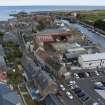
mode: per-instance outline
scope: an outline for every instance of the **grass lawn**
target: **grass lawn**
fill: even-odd
[[[88,15],[81,16],[81,20],[90,22],[94,22],[100,19],[103,19],[103,17],[96,15],[90,15],[92,14]]]
[[[96,10],[92,13],[100,14],[104,14],[105,16],[105,10]]]
[[[37,102],[33,101],[29,95],[23,95],[24,98],[27,104],[28,105],[39,105]]]
[[[27,92],[27,90],[25,86],[20,86],[20,90],[23,92]]]

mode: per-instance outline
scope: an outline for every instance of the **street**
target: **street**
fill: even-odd
[[[72,26],[73,27],[78,30],[83,34],[87,36],[89,39],[97,44],[98,44],[102,47],[105,48],[105,37],[99,34],[100,33],[93,32],[84,27],[79,24],[71,24]]]

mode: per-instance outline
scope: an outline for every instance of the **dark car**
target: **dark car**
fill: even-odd
[[[83,102],[88,100],[90,98],[86,95],[80,98]]]
[[[105,87],[105,81],[102,81],[103,86]]]
[[[84,72],[80,73],[78,73],[79,77],[81,78],[85,78],[86,76]]]
[[[91,72],[86,72],[88,73],[90,77],[94,77],[93,76]]]
[[[64,95],[63,91],[58,91],[56,94],[56,95],[63,96]]]
[[[85,96],[85,93],[81,91],[82,92],[77,93],[78,97],[82,97]]]
[[[81,89],[79,88],[75,88],[74,91],[76,93],[80,93],[81,91]]]

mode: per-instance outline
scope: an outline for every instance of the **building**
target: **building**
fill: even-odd
[[[4,50],[1,44],[0,47],[0,67],[3,67],[1,68],[6,69],[6,65],[4,57],[5,55]]]
[[[6,64],[3,56],[0,56],[0,66],[4,68],[5,70],[6,68]]]
[[[105,67],[105,52],[101,53],[89,54],[81,55],[78,60],[82,68],[88,68],[92,69],[93,68],[98,68],[96,67],[100,68]]]
[[[11,90],[9,86],[8,85],[1,82],[0,83],[0,105],[23,105],[22,101],[20,97],[15,91]]]
[[[46,66],[48,66],[50,68],[49,71],[49,72],[53,72],[54,74],[60,78],[63,74],[67,72],[66,66],[63,64],[58,63],[60,62],[56,62],[58,61],[50,56],[49,55],[46,51],[40,48],[36,51],[36,53],[46,64],[43,66],[46,70]]]
[[[47,44],[50,43],[59,41],[63,40],[67,40],[69,36],[70,37],[72,35],[70,31],[69,32],[65,31],[59,31],[59,29],[57,33],[57,31],[51,31],[53,32],[49,31],[43,32],[39,32],[33,35],[33,37],[36,45],[37,43],[38,46],[42,46],[47,43]]]
[[[24,74],[26,78],[27,81],[32,81],[35,83],[33,84],[35,87],[36,85],[39,91],[40,95],[44,97],[48,95],[49,93],[56,94],[57,90],[58,92],[58,87],[54,80],[50,77],[48,73],[41,69],[43,68],[40,67],[35,65],[35,63],[31,60],[27,58],[27,61],[25,62],[27,66],[23,67],[25,68],[25,73]]]
[[[3,47],[2,46],[1,44],[0,46],[0,56],[5,56]]]
[[[0,81],[5,82],[7,82],[7,75],[5,71],[4,72],[4,68],[0,67]]]
[[[57,85],[47,73],[41,70],[40,72],[39,70],[39,75],[38,73],[35,79],[36,84],[37,82],[38,88],[39,90],[41,95],[43,96],[47,96],[49,93],[54,94],[56,94],[58,90],[58,89]]]
[[[64,57],[68,62],[72,62],[76,60],[77,62],[79,55],[80,54],[72,53],[66,53],[65,52]]]
[[[9,42],[18,43],[18,39],[17,36],[10,32],[6,32],[4,36],[3,37],[3,41],[5,42]]]
[[[76,17],[74,16],[67,16],[69,17],[65,16],[56,16],[56,19],[65,20],[66,20],[72,23],[76,23],[77,21]]]
[[[58,98],[54,95],[53,94],[49,94],[44,100],[41,104],[44,105],[62,105],[62,104]]]

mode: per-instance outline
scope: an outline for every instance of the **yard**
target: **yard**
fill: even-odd
[[[11,42],[7,42],[9,43],[5,43],[4,42],[3,47],[5,50],[5,54],[6,54],[5,58],[7,63],[9,63],[14,62],[17,58],[21,58],[22,57],[22,53],[18,45],[15,44]]]
[[[28,105],[39,105],[38,102],[33,101],[29,95],[27,94],[28,95],[23,95],[24,98],[27,104]]]

